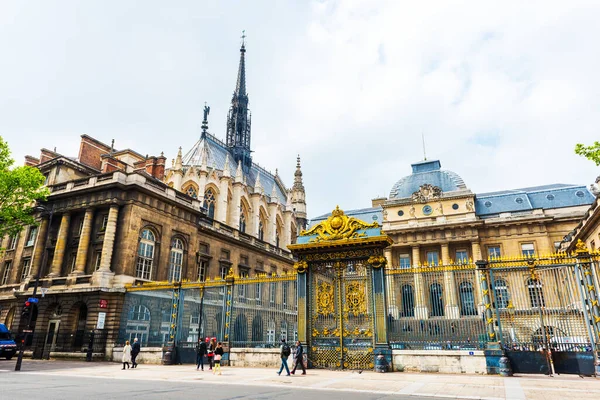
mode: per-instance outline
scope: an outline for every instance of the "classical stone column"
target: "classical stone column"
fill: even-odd
[[[395,318],[399,318],[398,309],[398,305],[396,301],[396,292],[395,283],[394,279],[395,275],[389,275],[385,274],[386,286],[387,295],[389,300],[388,305],[389,311]],[[386,264],[389,268],[393,268],[392,252],[392,248],[390,247],[383,250],[384,256],[386,260]]]
[[[65,253],[66,246],[68,237],[69,226],[70,220],[70,214],[66,211],[62,216],[55,248],[54,255],[49,276],[58,276],[60,275]]]
[[[458,305],[458,300],[455,276],[455,272],[450,269],[452,267],[446,267],[444,274],[444,293],[445,315],[446,319],[456,319],[460,317],[460,311]],[[441,245],[442,262],[444,266],[450,265],[449,244],[446,243]]]
[[[426,289],[424,286],[423,278],[420,272],[415,272],[414,276],[415,308],[415,317],[418,319],[427,319],[429,315],[429,310],[427,304],[427,294]],[[412,246],[412,260],[413,268],[417,267],[420,263],[420,251],[419,246]]]
[[[119,207],[119,206],[115,204],[111,205],[109,213],[106,227],[105,231],[103,244],[102,248],[101,261],[99,271],[104,272],[111,272],[111,263],[115,239]]]
[[[483,295],[480,289],[480,285],[475,284],[481,281],[481,273],[479,269],[476,269],[475,275],[476,277],[476,283],[473,283],[475,295],[475,302],[479,305],[481,311],[484,303],[483,299]],[[481,249],[479,242],[472,242],[472,259],[474,263],[478,261],[482,260],[482,256]]]
[[[41,222],[39,227],[33,255],[31,273],[30,271],[30,276],[37,276],[38,271],[41,266],[45,249],[46,244],[45,242],[47,234],[49,221],[49,217],[44,217]]]
[[[93,217],[94,209],[87,209],[85,213],[81,234],[79,242],[75,264],[75,270],[72,272],[76,274],[81,274],[85,273],[85,268],[87,260],[88,251],[92,228]]]

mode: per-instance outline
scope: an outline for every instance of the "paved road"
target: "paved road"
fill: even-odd
[[[109,399],[142,399],[146,400],[179,399],[197,399],[218,400],[233,399],[237,400],[254,399],[261,399],[296,400],[300,399],[321,400],[369,400],[434,399],[430,397],[420,397],[323,390],[232,385],[202,382],[200,377],[198,382],[141,381],[109,378],[88,378],[63,376],[36,375],[25,373],[2,373],[0,377],[1,395],[3,399],[25,400],[38,399],[42,400]]]

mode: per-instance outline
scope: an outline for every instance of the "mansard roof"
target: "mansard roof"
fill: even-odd
[[[422,185],[429,184],[439,187],[443,193],[448,192],[453,192],[468,189],[460,176],[454,172],[441,169],[441,164],[439,160],[426,160],[411,164],[412,170],[412,174],[404,177],[397,181],[392,188],[390,194],[390,199],[397,199],[410,198],[413,193],[419,190]]]
[[[203,133],[199,141],[183,156],[182,160],[184,171],[193,166],[199,168],[202,163],[202,154],[204,149],[207,157],[206,162],[207,168],[214,169],[223,172],[227,155],[229,155],[229,170],[232,177],[236,175],[237,166],[234,160],[233,155],[224,142],[209,133]],[[253,161],[249,174],[244,174],[245,182],[249,187],[254,188],[258,176],[260,175],[260,183],[266,195],[270,196],[275,185],[279,203],[285,203],[287,196],[287,190],[279,178],[269,172]]]

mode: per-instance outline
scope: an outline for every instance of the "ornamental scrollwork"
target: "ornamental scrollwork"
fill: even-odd
[[[318,235],[314,238],[309,240],[309,243],[344,239],[355,239],[368,236],[366,233],[359,233],[358,231],[362,229],[379,227],[378,223],[376,222],[369,224],[353,217],[348,217],[337,205],[336,208],[328,219],[319,223],[310,229],[308,230],[303,230],[300,235],[305,236]]]
[[[576,244],[575,248],[575,252],[579,254],[584,253],[588,253],[589,251],[585,243],[580,239],[579,239]]]
[[[318,315],[328,316],[334,314],[334,293],[333,284],[326,282],[319,282],[317,286],[316,301],[316,311]]]
[[[362,249],[360,250],[353,250],[336,252],[326,253],[307,254],[305,257],[307,261],[322,261],[338,259],[355,258],[365,258],[378,253],[376,249]]]
[[[352,282],[346,284],[346,307],[345,311],[355,316],[356,317],[363,314],[366,314],[367,308],[365,298],[365,288],[363,282]]]
[[[367,262],[373,267],[373,268],[378,269],[385,266],[387,262],[385,257],[381,256],[370,256]]]
[[[414,202],[427,202],[428,200],[441,198],[442,191],[439,187],[429,184],[424,184],[419,187],[419,190],[414,192],[411,197]]]
[[[306,272],[308,268],[308,265],[306,261],[299,261],[294,264],[294,269],[297,273],[302,274]]]

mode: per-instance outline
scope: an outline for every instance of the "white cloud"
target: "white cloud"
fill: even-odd
[[[129,146],[144,154],[163,151],[172,158],[179,146],[190,147],[198,137],[203,101],[211,104],[211,132],[224,138],[225,118],[237,68],[238,31],[245,28],[248,34],[248,86],[253,117],[253,158],[272,172],[277,168],[285,181],[291,185],[296,153],[301,153],[310,216],[322,214],[338,204],[345,209],[370,206],[370,198],[388,194],[394,182],[410,172],[410,163],[422,159],[421,132],[426,136],[428,158],[441,158],[443,167],[458,172],[473,191],[479,192],[559,182],[589,183],[599,171],[592,163],[573,154],[574,143],[597,141],[600,116],[600,58],[595,41],[600,34],[596,18],[600,8],[595,2],[421,2],[352,0],[303,3],[266,2],[207,4],[192,2],[169,6],[157,2],[142,9],[129,2],[81,4],[75,9],[67,3],[24,8],[11,1],[0,19],[0,50],[8,61],[0,66],[0,133],[9,140],[16,158],[46,146],[76,156],[78,135],[85,132],[109,143],[114,136],[118,147]]]

